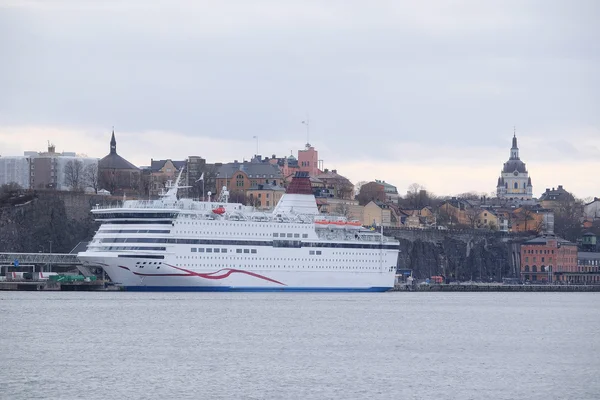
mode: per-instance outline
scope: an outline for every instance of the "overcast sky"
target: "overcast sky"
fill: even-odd
[[[60,151],[73,151],[100,158],[108,153],[111,127],[115,126],[119,154],[138,165],[148,165],[151,159],[183,159],[189,155],[200,155],[212,163],[252,158],[257,140],[260,155],[294,155],[307,141],[305,126],[300,123],[310,114],[310,143],[316,147],[326,169],[335,169],[353,181],[382,179],[396,185],[402,194],[413,181],[438,194],[494,191],[502,164],[507,160],[515,125],[523,161],[527,163],[537,197],[548,187],[563,185],[580,197],[600,196],[600,0],[413,1],[241,0],[206,1],[140,0],[0,0],[0,155],[22,155],[25,150],[43,150],[50,139]]]

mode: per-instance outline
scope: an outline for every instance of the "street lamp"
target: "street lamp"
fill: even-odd
[[[49,251],[50,255],[49,262],[49,271],[47,272],[52,272],[52,263],[51,265],[52,259],[52,240],[50,240],[49,243]]]

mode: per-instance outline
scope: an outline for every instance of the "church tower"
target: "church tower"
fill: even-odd
[[[512,146],[510,152],[510,158],[504,165],[497,183],[497,195],[499,198],[528,200],[532,198],[532,186],[531,179],[528,174],[525,163],[520,160],[519,155],[519,150],[515,131],[512,141]]]

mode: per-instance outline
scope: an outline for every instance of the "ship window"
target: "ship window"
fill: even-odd
[[[279,237],[279,234],[277,233],[273,233],[273,237]]]
[[[197,252],[197,249],[195,248],[191,248],[191,252]]]
[[[251,253],[257,253],[257,250],[255,249],[251,249]]]
[[[216,248],[214,249],[214,253],[219,253],[220,251],[220,249]]]
[[[204,248],[198,248],[198,252],[204,252]]]
[[[316,251],[316,255],[320,255],[323,253],[320,251]]]
[[[294,238],[298,238],[301,236],[297,233],[295,233],[294,236]]]
[[[308,238],[308,234],[302,234],[303,239],[304,238]]]
[[[287,237],[290,238],[293,236],[292,233],[287,233]]]
[[[223,248],[222,250],[221,248],[221,253],[227,253],[227,249]]]
[[[211,248],[207,248],[206,251],[208,253],[212,253],[212,249]]]
[[[249,253],[249,249],[243,249],[244,253]]]

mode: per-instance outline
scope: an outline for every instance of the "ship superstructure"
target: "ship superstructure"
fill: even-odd
[[[159,200],[126,200],[115,206],[104,207],[96,206],[92,212],[101,225],[86,251],[77,255],[84,264],[102,267],[114,283],[131,290],[277,291],[384,291],[393,288],[398,254],[398,242],[384,236],[379,232],[362,227],[360,223],[343,218],[319,215],[306,173],[298,173],[272,212],[262,212],[251,207],[229,202],[226,187],[221,192],[221,196],[217,202],[203,202],[177,197],[181,175]]]

